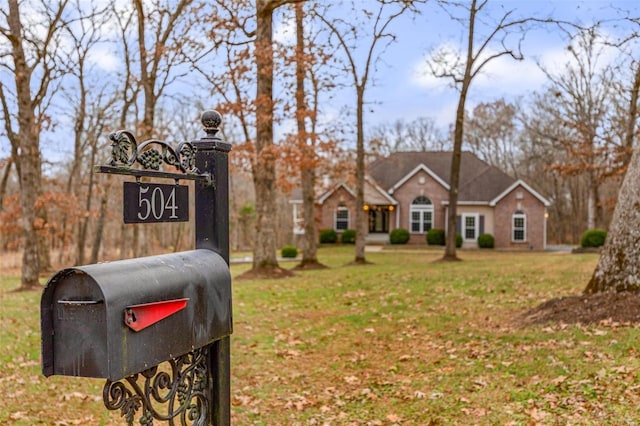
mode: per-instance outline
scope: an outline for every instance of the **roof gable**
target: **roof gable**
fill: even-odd
[[[318,198],[317,202],[322,204],[323,203],[340,188],[344,188],[344,190],[348,192],[351,196],[355,198],[356,194],[347,186],[343,183],[339,183],[332,188],[327,191]]]
[[[379,205],[388,204],[397,205],[397,201],[393,198],[384,190],[379,186],[370,178],[366,178],[364,191],[365,189],[364,198],[366,204],[375,205]]]
[[[389,204],[393,205],[397,205],[397,201],[394,199],[381,188],[370,178],[365,178],[364,197],[365,204],[374,205],[385,205]],[[341,188],[343,188],[351,197],[356,198],[355,192],[344,183],[339,183],[327,191],[317,199],[318,203],[322,204]]]
[[[494,206],[502,199],[510,193],[519,186],[521,186],[530,193],[542,203],[547,207],[550,206],[550,202],[536,191],[528,185],[522,180],[518,180],[515,182],[501,193],[492,200],[490,202],[490,206]]]
[[[448,190],[450,188],[447,182],[446,182],[439,176],[423,164],[420,164],[413,170],[406,175],[392,187],[387,191],[392,194],[400,187],[419,172],[422,171],[426,172],[432,178],[446,189]]]

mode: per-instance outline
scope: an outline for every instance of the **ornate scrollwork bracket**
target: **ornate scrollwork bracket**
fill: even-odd
[[[181,142],[175,148],[167,142],[154,139],[145,141],[139,144],[133,134],[125,129],[109,134],[111,142],[111,158],[108,165],[95,167],[97,172],[135,176],[138,180],[142,176],[179,180],[183,179],[199,181],[215,187],[215,183],[210,173],[200,173],[195,164],[197,147],[192,142]],[[162,164],[176,167],[178,173],[160,170]],[[136,164],[140,168],[134,168]]]
[[[125,130],[121,130],[108,135],[111,141],[112,153],[109,165],[117,167],[131,167],[136,163],[146,169],[159,170],[161,164],[164,163],[175,167],[183,173],[200,173],[195,166],[195,159],[196,147],[189,142],[182,142],[175,148],[168,143],[164,141],[153,139],[145,141],[138,145],[135,136],[130,132]]]
[[[137,374],[130,376],[118,381],[107,380],[103,390],[103,400],[107,410],[119,410],[129,426],[133,426],[136,415],[141,426],[152,426],[155,420],[166,422],[170,426],[182,425],[205,426],[209,415],[208,410],[207,392],[209,387],[209,382],[207,362],[208,347],[204,347]]]

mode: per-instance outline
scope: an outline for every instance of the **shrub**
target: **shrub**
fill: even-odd
[[[293,258],[297,257],[298,253],[298,251],[297,247],[290,245],[285,245],[281,250],[281,256],[284,258]]]
[[[389,236],[391,245],[392,244],[405,244],[409,241],[410,237],[409,231],[405,229],[401,228],[395,228],[397,229],[392,230]]]
[[[439,245],[443,246],[446,244],[445,237],[445,230],[437,228],[433,228],[428,231],[426,235],[426,240],[429,245]]]
[[[495,241],[493,236],[490,234],[480,234],[478,237],[477,241],[479,249],[480,248],[494,248]]]
[[[338,237],[336,232],[332,229],[325,229],[320,231],[319,235],[320,243],[324,244],[325,243],[335,243],[338,241]]]
[[[585,248],[592,247],[600,247],[604,244],[607,234],[606,230],[598,229],[591,229],[584,232],[581,237],[581,247]]]
[[[353,229],[347,229],[345,230],[344,230],[341,236],[341,243],[346,244],[355,244],[356,238],[356,231]]]
[[[457,248],[461,248],[463,243],[463,239],[461,234],[460,233],[456,233],[456,246]]]

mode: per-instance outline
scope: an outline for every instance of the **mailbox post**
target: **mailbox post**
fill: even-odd
[[[182,143],[175,147],[163,141],[151,140],[138,144],[131,133],[123,131],[112,134],[112,159],[110,165],[97,167],[99,172],[136,176],[136,183],[127,182],[124,186],[123,218],[126,223],[167,222],[188,220],[188,193],[178,180],[195,180],[195,250],[64,269],[53,276],[45,287],[41,301],[42,351],[43,374],[106,378],[102,399],[107,409],[120,411],[129,426],[137,419],[142,426],[152,426],[155,419],[172,425],[223,426],[230,425],[230,336],[232,332],[231,279],[229,269],[228,153],[231,147],[217,135],[221,117],[216,111],[207,111],[201,116],[206,136],[196,141]],[[141,176],[175,180],[175,184],[141,183]],[[159,170],[162,163],[176,167],[181,173],[172,173]]]
[[[196,247],[216,251],[229,263],[229,227],[228,190],[229,186],[228,175],[228,156],[231,146],[223,141],[217,134],[221,123],[221,117],[216,111],[205,111],[202,116],[202,124],[207,135],[195,143],[196,151],[195,166],[200,170],[210,173],[213,180],[213,185],[197,182],[195,186],[195,225]],[[212,385],[210,390],[211,406],[211,424],[218,425],[230,425],[230,338],[226,337],[213,342],[209,351],[209,368],[211,373]]]

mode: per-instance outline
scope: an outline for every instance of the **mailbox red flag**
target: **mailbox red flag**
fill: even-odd
[[[125,324],[134,331],[138,332],[172,315],[186,307],[189,298],[178,299],[142,304],[129,306],[125,308],[124,317]]]

